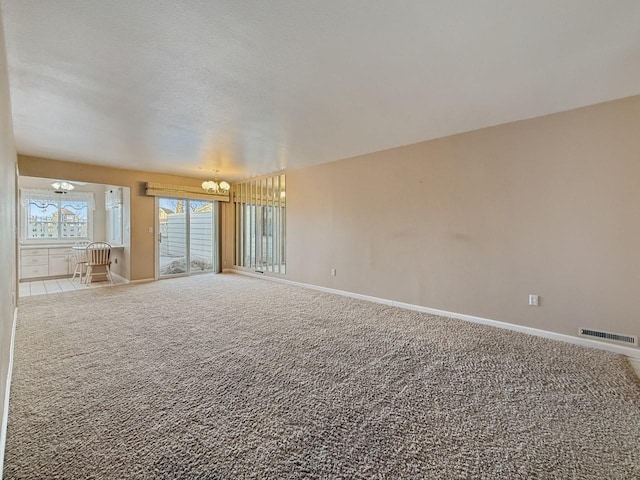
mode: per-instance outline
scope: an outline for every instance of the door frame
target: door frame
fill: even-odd
[[[189,210],[190,204],[187,204],[185,221],[186,243],[185,262],[187,271],[185,273],[162,277],[160,274],[160,237],[161,233],[160,228],[160,223],[159,206],[161,198],[172,198],[181,199],[189,202],[193,200],[198,201],[198,199],[181,198],[173,197],[166,197],[154,196],[154,203],[155,211],[154,218],[154,276],[155,280],[183,277],[191,275],[190,268],[190,214]],[[212,203],[212,234],[213,238],[212,259],[213,267],[211,272],[200,272],[203,273],[221,273],[220,261],[221,255],[221,240],[220,236],[221,230],[220,226],[221,220],[221,215],[220,202],[213,200],[203,200]]]

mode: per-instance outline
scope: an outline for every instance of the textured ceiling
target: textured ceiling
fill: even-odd
[[[20,153],[98,164],[206,177],[214,168],[232,180],[320,163],[640,93],[640,4],[637,0],[467,1],[437,0],[195,1],[155,0],[2,0],[16,141]]]

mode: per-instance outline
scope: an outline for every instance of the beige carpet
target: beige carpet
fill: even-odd
[[[235,275],[208,275],[135,286],[122,286],[23,299],[20,306],[4,474],[6,479],[64,478],[71,479],[179,478],[184,479],[270,478],[595,479],[640,479],[640,384],[624,357],[511,332]]]

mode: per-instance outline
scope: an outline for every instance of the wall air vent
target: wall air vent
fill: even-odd
[[[625,335],[584,328],[579,328],[579,334],[583,336],[587,336],[592,337],[599,339],[608,340],[622,343],[635,346],[638,346],[638,340],[637,336]]]

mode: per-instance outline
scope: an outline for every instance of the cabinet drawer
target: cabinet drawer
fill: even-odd
[[[21,249],[20,251],[21,257],[33,256],[37,256],[48,255],[48,249],[46,248],[39,248],[37,249]]]
[[[21,266],[21,279],[30,278],[40,277],[44,277],[48,276],[48,265],[33,265],[29,266]]]
[[[61,247],[58,247],[54,248],[49,248],[48,251],[49,256],[56,255],[68,255],[73,253],[73,249],[71,248]]]
[[[41,265],[45,265],[44,266],[48,265],[48,255],[37,255],[21,256],[21,266]]]
[[[68,256],[63,254],[64,255],[50,255],[48,265],[48,276],[59,276],[68,274]]]

